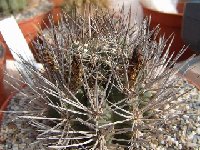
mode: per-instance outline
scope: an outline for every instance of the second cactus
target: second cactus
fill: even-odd
[[[17,13],[23,10],[27,5],[27,0],[1,0],[0,3],[0,13],[4,15],[12,14]]]

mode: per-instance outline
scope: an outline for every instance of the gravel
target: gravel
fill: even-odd
[[[200,111],[200,91],[192,85],[187,83],[187,81],[181,79],[179,84],[185,88],[180,92],[184,92],[185,89],[193,88],[193,90],[182,98],[187,100],[187,103],[180,107],[185,107],[185,115],[175,121],[179,122],[169,127],[170,131],[172,130],[176,133],[173,137],[169,136],[158,144],[156,145],[156,149],[164,150],[167,149],[200,149],[200,116],[198,115]],[[39,150],[47,149],[40,143],[35,143],[35,135],[37,134],[35,129],[29,125],[27,121],[26,122],[21,119],[19,119],[15,113],[4,113],[1,129],[0,137],[0,150]],[[29,106],[31,103],[29,102],[30,98],[28,98],[21,93],[17,93],[11,100],[8,106],[7,111],[20,111],[21,107],[24,110],[29,110]],[[184,147],[181,143],[185,142],[188,147]],[[21,90],[27,92],[28,88]],[[177,110],[172,110],[171,115]],[[28,130],[31,132],[24,132]],[[166,148],[166,146],[169,147],[170,148]]]
[[[35,133],[36,133],[33,127],[29,125],[29,124],[26,119],[26,121],[17,117],[21,113],[16,114],[11,112],[12,113],[4,113],[3,120],[1,125],[0,142],[0,150],[36,150],[40,149],[43,150],[42,145],[39,143],[34,143],[35,139]],[[25,95],[21,92],[17,94],[11,99],[9,104],[7,108],[7,111],[19,111],[23,109],[24,110],[29,110],[30,99],[25,96],[23,96]],[[26,88],[22,90],[23,92],[27,92],[28,89]],[[28,129],[31,132],[27,132]]]

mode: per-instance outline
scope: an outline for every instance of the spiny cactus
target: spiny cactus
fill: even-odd
[[[27,0],[1,0],[0,3],[0,13],[2,13],[6,15],[6,14],[15,13],[16,13],[23,10],[26,6],[27,4]]]
[[[64,5],[63,5],[65,9],[65,11],[68,11],[69,12],[74,10],[74,8],[78,9],[76,10],[82,13],[83,15],[83,11],[84,13],[86,8],[86,10],[88,9],[87,6],[89,5],[93,5],[102,9],[105,9],[109,7],[109,2],[110,4],[109,0],[65,0],[64,3]]]
[[[49,149],[66,149],[119,150],[123,149],[127,150],[140,149],[156,149],[160,146],[166,148],[173,147],[174,143],[169,144],[167,139],[170,137],[178,139],[180,144],[186,147],[186,145],[178,133],[172,126],[176,124],[184,113],[181,107],[186,100],[180,98],[192,89],[189,89],[181,94],[182,87],[178,85],[179,79],[175,74],[177,71],[173,67],[180,56],[184,49],[174,58],[169,53],[170,45],[166,46],[170,40],[160,36],[159,42],[156,41],[156,37],[159,30],[158,26],[151,32],[148,27],[149,23],[146,18],[140,26],[130,22],[130,13],[128,16],[124,15],[122,10],[117,16],[97,9],[93,16],[86,17],[76,13],[72,15],[65,13],[62,17],[58,26],[53,25],[49,30],[49,35],[50,39],[43,34],[40,35],[34,44],[38,53],[37,57],[43,66],[43,70],[39,70],[30,63],[21,58],[21,63],[25,69],[26,75],[21,71],[22,82],[26,84],[29,92],[24,93],[26,97],[30,97],[30,104],[33,103],[38,107],[33,107],[23,112],[31,111],[23,115],[19,115],[20,118],[29,120],[29,123],[37,129],[33,132],[37,132],[36,142],[40,142]]]

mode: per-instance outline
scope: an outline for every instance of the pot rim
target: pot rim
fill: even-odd
[[[34,16],[34,17],[27,19],[22,20],[18,22],[18,25],[21,30],[23,35],[29,45],[29,41],[31,44],[31,40],[29,39],[34,39],[38,33],[38,31],[34,26],[34,25],[40,28],[41,27],[43,26],[43,30],[45,28],[47,28],[47,26],[50,26],[49,20],[47,20],[49,15],[55,16],[60,18],[61,8],[53,6],[48,12],[45,12]],[[1,43],[5,46],[8,51],[9,49],[0,32],[0,43]],[[13,59],[13,57],[10,52],[6,52],[6,59]],[[58,19],[54,17],[53,19],[54,23],[57,23],[59,19]],[[30,30],[28,30],[28,33],[26,29],[28,27],[32,29]]]
[[[139,2],[143,8],[147,9],[151,11],[165,15],[177,16],[182,17],[183,17],[183,13],[173,13],[161,11],[154,9],[156,8],[151,7],[146,4],[145,5],[145,0],[139,0]],[[180,4],[182,3],[180,2],[179,2]]]
[[[8,99],[7,97],[0,108],[0,128],[1,126],[1,122],[3,118],[4,110],[5,112],[10,101],[19,91],[15,91],[11,93],[8,97]],[[19,89],[20,90],[28,86],[24,84],[22,85],[21,86]]]
[[[1,127],[1,122],[3,118],[4,110],[5,112],[10,101],[14,96],[16,93],[15,92],[10,95],[8,97],[3,103],[0,109],[0,125]]]

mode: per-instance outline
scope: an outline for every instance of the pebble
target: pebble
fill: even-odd
[[[187,146],[191,149],[199,149],[198,145],[200,144],[200,117],[197,115],[189,115],[190,113],[195,111],[200,110],[200,91],[195,88],[195,90],[192,90],[189,94],[184,96],[186,100],[186,104],[182,106],[178,106],[183,108],[187,114],[183,115],[181,118],[177,118],[173,124],[168,126],[167,129],[173,133],[169,136],[161,137],[160,135],[160,142],[156,143],[152,143],[152,147],[157,147],[156,149],[164,150],[165,149],[186,149]],[[34,128],[30,126],[26,122],[19,119],[16,120],[16,114],[8,115],[5,112],[4,116],[1,129],[0,138],[5,143],[0,144],[0,149],[11,150],[45,150],[45,147],[40,143],[32,145],[30,143],[34,142],[36,134],[32,134],[28,140],[26,138],[27,135],[25,131],[28,130],[35,132]],[[16,110],[22,107],[27,110],[27,99],[23,97],[19,93],[12,99],[7,109],[11,111]],[[181,113],[181,111],[172,110],[166,115],[174,116],[177,112]],[[192,87],[192,85],[188,85],[186,81],[182,81],[183,88],[184,87],[188,86]],[[161,126],[159,129],[161,132],[165,130]],[[163,118],[167,118],[165,115]],[[23,90],[28,90],[27,88]],[[20,98],[20,103],[18,102]],[[178,100],[179,102],[182,100]],[[17,106],[19,107],[14,107]]]
[[[199,134],[200,136],[200,128],[197,128],[197,134]]]

